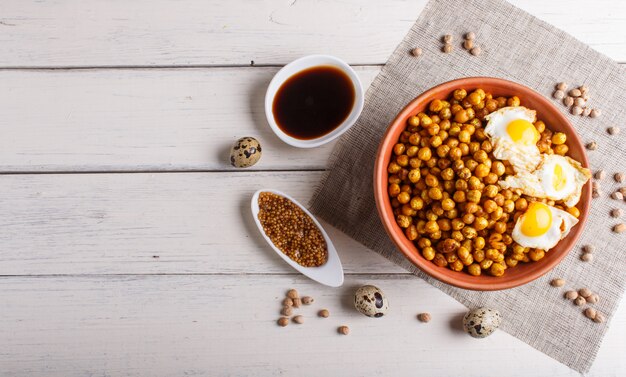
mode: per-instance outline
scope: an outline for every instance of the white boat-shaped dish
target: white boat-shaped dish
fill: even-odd
[[[261,189],[254,193],[251,203],[251,207],[254,220],[260,232],[266,241],[277,254],[287,263],[296,270],[313,280],[325,285],[333,287],[338,287],[343,284],[344,278],[342,265],[336,250],[326,232],[314,216],[304,207],[298,202],[288,195],[276,190],[268,189]],[[259,209],[258,199],[261,192],[269,192],[283,197],[293,202],[299,207],[311,218],[322,234],[326,242],[328,253],[328,259],[324,265],[317,267],[305,267],[300,265],[291,259],[273,244],[271,240],[265,233],[258,217]]]

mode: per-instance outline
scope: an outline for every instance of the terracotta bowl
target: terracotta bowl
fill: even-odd
[[[409,117],[425,109],[433,99],[446,99],[454,89],[463,88],[469,92],[480,87],[496,96],[518,96],[523,106],[536,110],[538,118],[544,121],[549,130],[566,133],[569,156],[581,162],[583,166],[589,167],[584,147],[575,130],[565,116],[546,98],[529,88],[507,80],[485,77],[473,77],[454,80],[437,86],[423,93],[407,105],[397,116],[388,128],[379,147],[374,173],[374,190],[378,211],[383,224],[390,237],[408,260],[432,277],[451,285],[466,289],[485,291],[508,289],[525,284],[542,276],[556,266],[569,252],[582,232],[587,219],[591,198],[590,181],[584,186],[581,199],[577,206],[580,211],[579,223],[571,230],[567,237],[562,240],[538,262],[520,263],[516,267],[507,269],[503,277],[495,277],[487,275],[472,276],[464,272],[455,272],[446,267],[439,267],[424,258],[414,243],[407,239],[402,230],[396,223],[387,191],[388,174],[387,169],[392,153],[392,149],[405,127]]]

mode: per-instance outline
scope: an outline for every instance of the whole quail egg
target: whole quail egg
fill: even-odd
[[[239,168],[246,168],[252,166],[258,162],[261,157],[262,151],[261,146],[258,140],[252,137],[241,137],[232,147],[230,153],[230,161],[233,166]]]
[[[487,308],[479,308],[470,311],[463,317],[463,326],[465,331],[471,336],[475,338],[484,338],[490,335],[500,326],[502,318],[498,310]]]
[[[387,298],[381,290],[375,286],[371,285],[366,285],[361,287],[356,291],[354,301],[356,309],[361,313],[369,317],[374,317],[376,318],[381,317],[387,312],[389,307]]]

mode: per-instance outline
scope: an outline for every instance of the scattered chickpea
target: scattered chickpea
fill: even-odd
[[[591,108],[585,107],[584,106],[583,111],[581,115],[584,116],[589,116],[591,112]]]
[[[584,246],[583,247],[583,252],[586,253],[591,253],[595,252],[595,246],[589,244]]]
[[[293,300],[291,298],[287,297],[282,301],[283,306],[288,307],[294,306],[293,305]]]
[[[445,44],[449,44],[452,43],[453,39],[452,35],[448,34],[447,34],[443,36],[443,39],[442,39]]]
[[[318,312],[318,316],[324,318],[328,318],[330,314],[328,310],[327,309],[323,309]]]
[[[581,115],[583,111],[583,110],[580,106],[574,105],[576,106],[572,106],[571,111],[572,114],[575,115]]]
[[[293,307],[295,308],[299,308],[301,306],[302,302],[300,298],[297,298],[293,299]]]
[[[613,232],[617,233],[621,233],[625,231],[626,231],[626,224],[622,223],[618,224],[613,227]]]
[[[292,307],[288,306],[284,306],[281,311],[280,313],[285,316],[291,316],[293,312]]]
[[[469,39],[466,39],[463,43],[463,48],[467,50],[471,50],[474,47],[473,40]]]
[[[565,293],[564,297],[570,300],[574,300],[578,297],[578,293],[576,291],[570,290]]]
[[[550,284],[554,287],[561,287],[565,285],[565,280],[560,278],[555,278],[557,279],[553,279]]]
[[[428,313],[419,313],[417,317],[419,321],[426,323],[430,321],[431,319],[431,315]]]
[[[589,253],[585,253],[581,255],[580,259],[585,262],[592,262],[593,260],[593,254]]]
[[[444,46],[442,48],[442,52],[447,53],[448,53],[452,52],[453,48],[454,47],[450,44],[444,44]]]
[[[592,118],[596,118],[600,116],[601,115],[601,111],[598,109],[594,109],[596,108],[592,109],[591,110],[589,116]]]
[[[580,296],[579,296],[574,299],[574,304],[577,306],[581,306],[585,304],[586,303],[586,299],[584,297]]]
[[[287,293],[287,298],[294,299],[298,298],[299,296],[299,295],[296,289],[290,289]]]
[[[563,91],[567,90],[568,86],[568,84],[564,82],[561,82],[556,85],[556,89]]]
[[[605,315],[598,311],[597,310],[595,317],[593,318],[594,322],[598,323],[602,323],[606,321]]]
[[[582,93],[579,89],[575,88],[573,89],[571,89],[568,94],[572,97],[579,97],[583,94]]]
[[[594,189],[592,192],[592,198],[594,198],[595,199],[600,197],[601,195],[602,197],[602,191],[598,189]]]
[[[581,97],[577,97],[579,98],[575,98],[574,103],[574,105],[582,108],[585,104],[586,101]],[[582,111],[581,112],[582,114]]]
[[[614,126],[607,128],[607,132],[611,135],[615,135],[619,134],[620,130],[618,127]]]
[[[573,105],[574,101],[573,97],[569,96],[567,96],[563,98],[563,104],[567,107],[569,107]]]
[[[620,191],[616,191],[611,194],[611,198],[615,200],[624,200],[624,197],[623,195]]]
[[[555,90],[553,94],[553,98],[557,99],[558,100],[562,100],[565,96],[565,92],[561,90]]]
[[[314,302],[314,299],[312,297],[308,296],[303,296],[301,300],[302,304],[307,305],[309,305]]]
[[[348,335],[350,331],[348,326],[343,325],[345,326],[341,326],[338,328],[338,332],[343,335]]]
[[[606,172],[603,170],[599,170],[594,173],[594,178],[598,180],[601,180],[605,178],[606,176]]]
[[[618,190],[621,193],[626,197],[626,187],[623,187]]]
[[[288,325],[289,323],[289,318],[285,317],[280,317],[277,322],[278,325],[282,327],[284,327]]]
[[[587,298],[591,296],[593,292],[590,289],[586,288],[580,288],[578,292],[580,296],[581,296],[586,299]]]
[[[412,55],[416,57],[419,57],[422,53],[423,52],[421,48],[417,47],[416,47],[411,50]]]
[[[589,151],[590,150],[596,150],[597,148],[597,143],[594,141],[590,142],[586,145],[586,147]]]
[[[475,38],[475,33],[473,32],[469,32],[465,34],[465,39],[468,40],[474,40]]]
[[[304,323],[304,317],[301,315],[297,315],[292,318],[292,321],[297,324],[301,324]]]
[[[583,95],[588,92],[588,87],[584,85],[581,85],[578,89],[580,90]]]
[[[596,309],[589,307],[584,310],[584,315],[588,318],[593,320],[596,317],[597,313]]]
[[[474,46],[470,51],[471,54],[475,56],[481,55],[482,51],[480,47],[481,46]]]
[[[612,209],[610,213],[611,217],[616,218],[621,217],[623,213],[624,212],[620,209],[618,208],[614,208],[616,209]]]
[[[614,176],[614,180],[619,183],[621,183],[625,181],[626,179],[626,174],[622,173],[615,173]]]
[[[599,300],[599,295],[595,293],[591,293],[593,294],[586,299],[588,303],[593,304],[597,303]]]

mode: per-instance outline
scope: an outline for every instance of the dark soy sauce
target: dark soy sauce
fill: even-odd
[[[348,75],[339,69],[331,66],[319,66],[304,70],[288,78],[278,90],[274,98],[272,111],[275,119],[280,129],[293,138],[307,140],[318,138],[329,133],[339,126],[349,115],[354,104],[355,96],[354,86]]]

